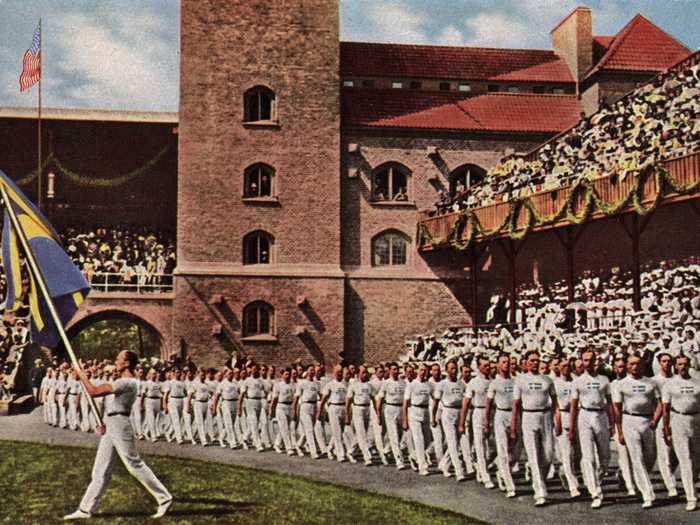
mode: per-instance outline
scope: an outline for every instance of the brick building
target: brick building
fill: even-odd
[[[639,14],[614,36],[593,36],[591,10],[579,7],[552,30],[552,51],[356,43],[340,42],[336,0],[243,1],[183,0],[181,12],[181,96],[179,120],[178,263],[173,319],[173,341],[198,359],[216,364],[233,348],[268,362],[285,363],[294,358],[356,362],[397,357],[407,335],[472,323],[475,305],[471,305],[468,260],[454,251],[422,256],[415,247],[416,211],[433,206],[439,190],[452,191],[458,180],[467,185],[476,181],[506,153],[528,151],[577,122],[582,112],[591,113],[688,55],[689,50]],[[551,254],[551,242],[538,237],[528,260],[518,269],[519,277],[561,272],[561,260]],[[504,274],[497,253],[485,258],[480,270],[487,275],[482,292],[498,285]],[[680,249],[700,250],[693,236],[684,231],[682,213],[667,217],[679,232]],[[617,242],[604,229],[599,235],[612,248]],[[585,265],[612,263],[594,255]]]

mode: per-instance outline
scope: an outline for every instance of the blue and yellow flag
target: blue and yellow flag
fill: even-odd
[[[0,169],[0,183],[6,190],[10,203],[28,243],[50,296],[63,326],[69,322],[90,290],[89,284],[61,246],[58,234],[44,216],[6,175]],[[28,281],[23,289],[20,255],[20,242],[7,210],[5,208],[2,241],[2,260],[7,281],[6,308],[12,312],[20,306],[25,289],[30,309],[33,341],[46,347],[55,347],[60,339],[45,299],[37,285],[34,274],[27,268]]]

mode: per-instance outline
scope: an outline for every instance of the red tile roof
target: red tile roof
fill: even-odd
[[[342,42],[340,46],[340,63],[341,75],[345,77],[357,76],[407,78],[434,78],[438,79],[524,81],[573,83],[574,80],[564,60],[560,58],[552,51],[543,50],[507,49],[443,46],[390,44]]]
[[[651,22],[642,15],[638,14],[613,38],[611,43],[605,42],[599,37],[597,43],[608,48],[606,52],[588,75],[588,77],[601,70],[652,71],[662,71],[673,65],[690,54],[690,50]]]
[[[452,93],[386,89],[359,89],[345,88],[342,92],[342,121],[344,125],[374,128],[400,128],[489,132],[552,133],[561,131],[575,125],[583,108],[575,95],[553,95],[492,93],[469,97],[459,93]]]

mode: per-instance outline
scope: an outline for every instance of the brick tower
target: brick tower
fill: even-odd
[[[269,363],[285,364],[294,359],[336,361],[343,348],[344,280],[340,265],[340,167],[339,38],[338,6],[336,0],[183,0],[181,6],[181,85],[179,139],[178,224],[178,264],[173,329],[175,347],[187,352],[199,364],[220,365],[228,352],[235,349]]]

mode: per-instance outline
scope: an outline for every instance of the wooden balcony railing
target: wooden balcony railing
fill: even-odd
[[[607,176],[579,185],[569,186],[533,194],[524,199],[501,202],[473,209],[441,215],[431,216],[432,211],[423,211],[418,213],[418,247],[422,252],[452,246],[464,247],[466,243],[479,242],[494,238],[522,236],[531,231],[536,231],[575,223],[587,215],[588,220],[594,220],[616,213],[638,212],[643,214],[650,206],[700,197],[700,152],[664,161],[661,166],[668,174],[671,185],[660,171],[642,174],[628,174],[623,180],[616,176]],[[591,205],[591,194],[597,195],[600,206],[593,205],[587,212],[586,207]],[[612,209],[615,204],[622,204],[618,209]]]

